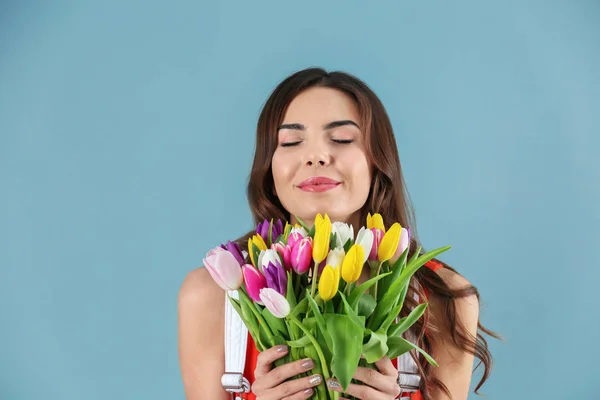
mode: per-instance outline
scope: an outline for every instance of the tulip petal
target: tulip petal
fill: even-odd
[[[396,222],[390,228],[385,234],[382,239],[379,247],[377,255],[380,262],[388,261],[394,254],[398,246],[401,230],[400,224]]]
[[[272,288],[265,288],[260,290],[260,294],[259,295],[266,308],[277,318],[285,318],[290,312],[290,306],[286,298]]]

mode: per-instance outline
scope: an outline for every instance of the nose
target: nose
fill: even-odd
[[[305,164],[308,166],[328,166],[331,162],[331,156],[327,150],[323,149],[318,152],[315,148],[314,150],[308,153],[306,157]]]

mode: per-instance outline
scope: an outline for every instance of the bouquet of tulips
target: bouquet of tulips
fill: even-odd
[[[395,223],[386,230],[380,214],[368,215],[366,227],[362,226],[355,237],[352,225],[339,222],[332,223],[327,215],[318,214],[311,229],[302,220],[294,227],[279,220],[261,222],[248,242],[247,252],[231,241],[208,252],[203,264],[218,284],[227,291],[237,291],[237,298],[228,297],[248,329],[259,351],[284,343],[291,348],[286,357],[278,361],[278,365],[308,357],[316,361],[313,373],[320,373],[326,380],[334,376],[346,391],[358,366],[372,367],[375,362],[387,355],[392,359],[414,349],[423,354],[431,364],[438,365],[428,354],[401,336],[424,314],[427,303],[419,304],[404,318],[399,317],[408,289],[411,277],[425,263],[451,247],[444,247],[421,254],[420,247],[409,260],[410,230]],[[321,400],[337,398],[335,393],[321,385],[316,388],[317,398]],[[369,279],[359,285],[358,281],[366,264],[370,270]]]

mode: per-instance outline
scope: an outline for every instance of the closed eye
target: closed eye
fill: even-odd
[[[295,146],[301,143],[301,141],[294,141],[296,142],[291,142],[281,143],[281,146],[284,147],[290,147]]]
[[[332,139],[333,142],[340,144],[349,144],[353,142],[355,140],[351,139]]]

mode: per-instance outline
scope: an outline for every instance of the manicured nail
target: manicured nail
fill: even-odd
[[[280,353],[285,352],[288,350],[287,346],[283,345],[281,345],[276,348],[276,351]]]
[[[319,375],[314,375],[309,378],[309,383],[313,385],[319,384],[321,381],[321,376]]]
[[[308,359],[303,362],[302,361],[301,367],[304,369],[310,369],[314,367],[314,363],[312,359]]]
[[[339,382],[333,379],[329,379],[327,382],[327,386],[331,389],[337,389],[341,388],[341,386]]]
[[[313,389],[309,388],[310,389],[307,389],[303,392],[305,396],[309,396],[313,394]]]

